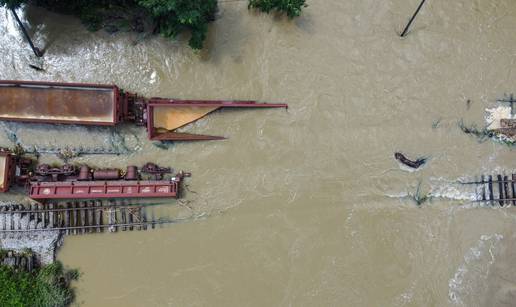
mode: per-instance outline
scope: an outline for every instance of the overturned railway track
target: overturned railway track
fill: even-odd
[[[141,230],[153,229],[158,225],[175,223],[177,221],[166,219],[155,219],[153,216],[149,221],[147,212],[148,206],[138,205],[125,205],[105,204],[100,201],[79,201],[81,202],[49,203],[44,206],[40,204],[25,205],[10,205],[0,207],[0,234],[5,233],[39,232],[42,231],[61,231],[66,235],[79,235],[93,233]]]

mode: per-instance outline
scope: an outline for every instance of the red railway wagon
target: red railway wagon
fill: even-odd
[[[121,94],[119,88],[113,85],[62,83],[19,81],[0,81],[0,118],[4,120],[67,124],[96,125],[115,125],[123,120],[123,106],[127,104],[125,95]]]
[[[0,81],[0,120],[64,124],[95,125],[113,126],[121,122],[131,122],[147,128],[149,138],[153,140],[168,141],[190,141],[223,139],[223,137],[174,132],[175,130],[199,119],[216,110],[223,108],[287,108],[287,104],[278,104],[258,103],[254,101],[184,100],[158,98],[146,99],[135,94],[122,91],[115,85],[68,83],[21,81],[8,81]]]
[[[176,198],[178,195],[179,181],[171,180],[164,180],[160,181],[118,181],[114,182],[106,181],[78,182],[36,182],[30,183],[29,193],[29,197],[36,200],[59,199],[89,199],[122,198],[159,198],[163,197],[170,198]]]
[[[17,184],[28,188],[28,196],[35,200],[80,199],[105,199],[134,198],[179,198],[180,185],[184,177],[190,177],[189,173],[180,172],[172,176],[173,169],[160,167],[152,163],[147,163],[142,167],[128,166],[126,172],[118,169],[92,169],[85,165],[78,167],[66,164],[60,167],[55,167],[45,164],[41,164],[34,167],[34,161],[29,159],[17,156],[6,150],[0,148],[0,192],[7,192],[11,186]]]

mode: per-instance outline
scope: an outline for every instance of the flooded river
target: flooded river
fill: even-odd
[[[504,171],[510,174],[516,167],[512,148],[489,141],[482,143],[458,129],[459,120],[484,126],[485,109],[496,105],[496,99],[516,90],[516,2],[511,0],[427,1],[406,39],[398,36],[420,1],[416,0],[361,1],[313,0],[300,18],[291,21],[275,16],[248,12],[246,2],[221,2],[217,20],[211,27],[205,50],[196,54],[185,45],[185,37],[174,43],[159,37],[144,37],[133,34],[89,33],[74,19],[31,9],[25,13],[34,21],[31,29],[37,45],[47,47],[43,61],[35,59],[6,10],[0,10],[1,44],[0,79],[19,79],[111,83],[147,96],[214,99],[252,99],[290,104],[289,110],[224,111],[215,113],[188,127],[184,131],[229,136],[225,141],[176,144],[165,150],[146,140],[143,129],[132,127],[109,129],[1,124],[0,143],[5,146],[17,141],[27,145],[124,147],[128,154],[120,156],[91,156],[73,160],[101,166],[120,166],[151,161],[193,172],[183,199],[156,208],[156,214],[182,218],[183,222],[152,231],[67,237],[58,257],[68,266],[79,268],[83,274],[76,286],[80,306],[514,306],[516,301],[516,211],[512,208],[488,208],[470,203],[475,196],[470,188],[453,183],[459,179]],[[401,168],[392,156],[398,150],[410,157],[427,156],[429,164],[415,173]],[[417,207],[411,198],[420,183],[422,194],[431,193],[432,200]],[[40,65],[45,72],[33,71],[27,64]],[[55,160],[50,154],[42,159]]]

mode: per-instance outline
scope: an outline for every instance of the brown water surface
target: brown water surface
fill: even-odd
[[[175,98],[242,99],[289,103],[289,110],[219,110],[183,130],[187,132],[229,136],[225,141],[176,144],[166,151],[146,141],[143,129],[128,126],[116,130],[135,153],[125,156],[96,156],[77,159],[101,166],[121,166],[151,161],[193,172],[183,202],[173,201],[157,208],[156,214],[184,218],[184,222],[152,231],[67,237],[58,259],[84,273],[77,284],[79,304],[90,306],[514,306],[516,295],[516,213],[513,208],[487,208],[470,203],[475,194],[471,187],[455,184],[456,180],[493,172],[511,172],[516,166],[513,149],[493,142],[480,142],[458,129],[458,120],[483,126],[485,108],[494,106],[496,99],[515,90],[516,2],[511,0],[428,1],[405,39],[398,36],[419,0],[357,1],[313,0],[300,18],[291,21],[276,16],[248,12],[246,2],[221,2],[217,20],[210,28],[205,52],[193,53],[184,42],[127,34],[88,33],[75,19],[29,10],[36,45],[48,45],[41,73],[27,66],[35,61],[7,11],[0,11],[1,43],[0,78],[110,83],[144,95]],[[2,145],[10,145],[14,137],[26,144],[56,145],[98,144],[109,147],[114,130],[0,123]],[[398,150],[410,157],[427,156],[429,163],[416,173],[401,169],[392,156]],[[420,182],[422,194],[432,192],[433,199],[419,207],[406,195],[414,194]]]

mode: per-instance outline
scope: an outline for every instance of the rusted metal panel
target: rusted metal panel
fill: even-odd
[[[288,104],[282,104],[258,103],[254,101],[233,101],[197,100],[181,100],[157,98],[152,98],[148,101],[146,110],[147,120],[147,127],[148,137],[150,140],[165,141],[192,141],[215,140],[225,139],[224,137],[216,136],[191,134],[174,132],[174,130],[200,119],[214,111],[223,108],[287,108]],[[158,113],[162,115],[167,112],[167,108],[175,108],[184,110],[185,107],[194,108],[196,112],[192,112],[185,117],[189,120],[183,120],[180,126],[171,130],[164,129],[163,118],[159,119],[156,116]],[[171,116],[178,116],[172,112],[171,112]],[[198,111],[205,108],[206,112]],[[197,113],[197,117],[193,116]]]
[[[118,87],[111,85],[83,84],[44,82],[16,81],[0,81],[0,119],[7,120],[34,122],[61,123],[70,123],[86,125],[114,125],[120,121],[120,100]]]
[[[36,182],[30,184],[29,193],[29,197],[36,200],[57,199],[94,199],[117,198],[159,198],[163,197],[170,198],[176,198],[178,195],[179,181],[175,180],[164,180],[160,181],[117,181],[113,182],[107,181],[77,182]]]

